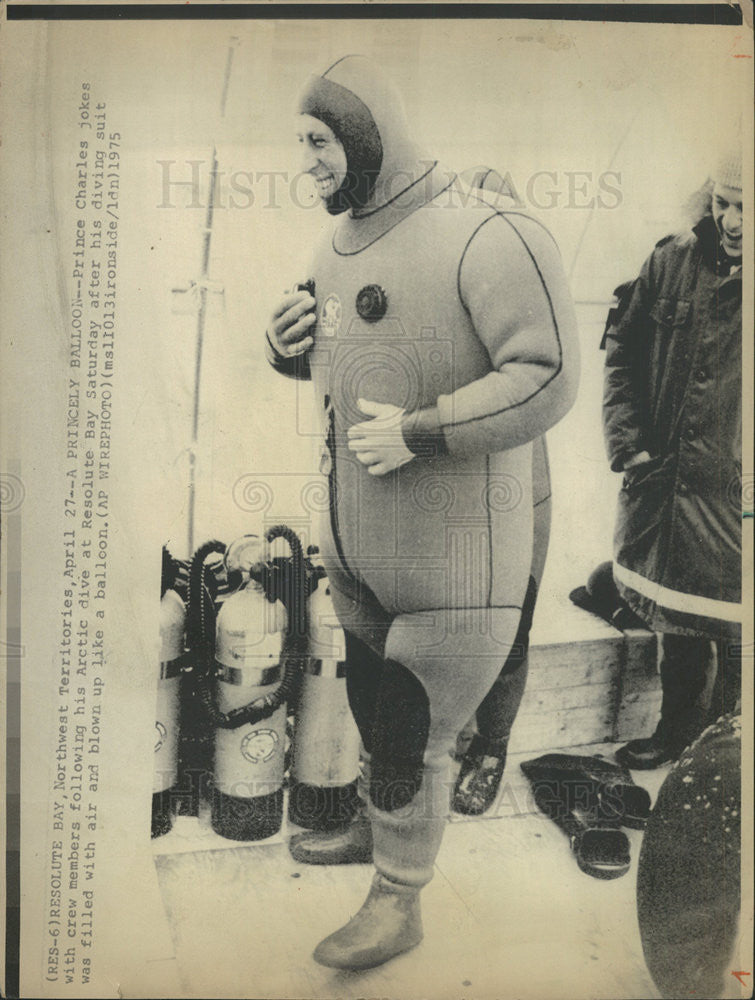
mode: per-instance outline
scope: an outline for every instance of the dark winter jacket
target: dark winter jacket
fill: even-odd
[[[618,504],[614,572],[620,592],[633,609],[655,630],[716,636],[737,633],[741,619],[741,312],[742,290],[741,267],[722,255],[713,219],[708,214],[691,232],[659,241],[636,280],[624,288],[607,328],[603,415],[607,448],[612,470],[621,471],[629,457],[646,450],[653,460],[625,471]]]

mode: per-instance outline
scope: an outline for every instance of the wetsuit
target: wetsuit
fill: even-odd
[[[523,212],[492,206],[431,159],[424,159],[409,138],[401,108],[361,57],[348,57],[308,83],[299,110],[324,120],[344,141],[351,167],[356,134],[364,128],[378,176],[327,233],[313,255],[309,277],[315,280],[317,312],[313,347],[301,358],[282,357],[268,340],[269,361],[283,374],[312,380],[321,415],[324,446],[321,468],[330,486],[330,510],[322,528],[321,545],[337,612],[347,635],[350,703],[371,761],[370,806],[376,868],[391,881],[419,887],[430,880],[448,808],[447,749],[497,678],[515,637],[531,571],[533,530],[532,443],[567,412],[575,399],[578,365],[575,316],[559,254],[549,231]],[[416,458],[384,476],[370,475],[348,448],[347,429],[364,418],[357,399],[393,404],[405,409],[404,439]],[[375,156],[374,130],[379,134],[381,156]]]

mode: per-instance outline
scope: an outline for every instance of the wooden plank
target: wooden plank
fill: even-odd
[[[528,682],[513,736],[524,748],[569,747],[590,741],[609,740],[621,741],[636,736],[645,736],[654,729],[661,683],[657,671],[657,640],[655,634],[644,629],[630,630],[625,635],[607,626],[607,636],[572,642],[561,641],[531,646]],[[647,704],[638,705],[642,697],[648,699]]]
[[[610,739],[613,725],[613,713],[611,708],[588,707],[545,713],[528,714],[520,713],[514,725],[511,738],[511,750],[517,752],[555,748],[563,748],[591,742],[604,742]]]
[[[606,708],[611,702],[613,684],[596,683],[564,687],[548,688],[544,689],[534,685],[528,687],[524,694],[519,715],[553,712],[589,707]]]
[[[529,683],[543,689],[592,683],[602,684],[612,681],[622,662],[623,643],[620,637],[616,639],[570,643],[560,643],[544,647],[534,646],[529,649],[530,674]]]

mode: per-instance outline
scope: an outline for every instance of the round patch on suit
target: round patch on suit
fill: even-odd
[[[376,322],[385,315],[387,307],[387,297],[383,288],[376,284],[370,284],[363,287],[356,296],[356,307],[358,315],[368,322]]]
[[[342,319],[342,305],[340,299],[335,293],[331,293],[326,298],[323,305],[320,321],[321,328],[324,335],[330,337],[334,337],[338,335],[340,331]]]

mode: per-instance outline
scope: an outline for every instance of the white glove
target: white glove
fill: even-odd
[[[415,456],[406,446],[402,432],[402,421],[406,411],[398,406],[359,399],[358,404],[362,412],[370,415],[372,419],[352,425],[348,430],[348,446],[371,475],[381,476],[396,469],[412,460]]]

